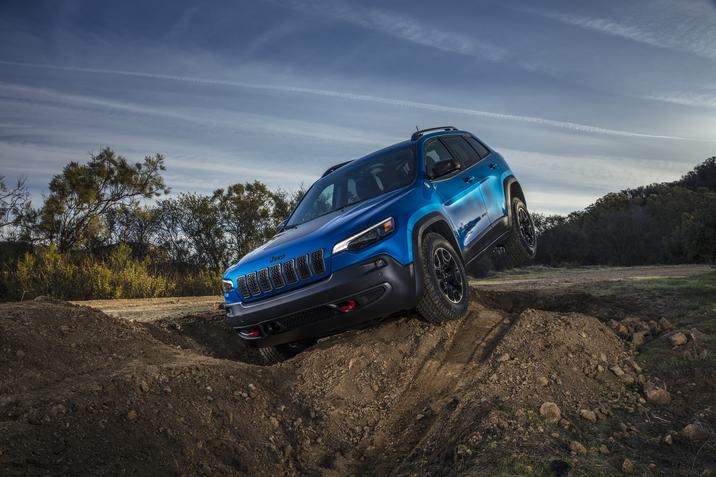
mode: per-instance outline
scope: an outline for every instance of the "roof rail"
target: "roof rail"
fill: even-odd
[[[439,127],[435,127],[419,130],[412,134],[411,139],[412,141],[416,140],[426,133],[432,131],[442,130],[447,131],[458,131],[456,130],[458,129],[453,126],[443,126]]]

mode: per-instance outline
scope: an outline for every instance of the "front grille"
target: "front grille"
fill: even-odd
[[[237,285],[241,294],[242,297],[247,298],[245,297],[250,297],[251,294],[248,288],[245,276],[240,276],[237,280]]]
[[[310,278],[311,274],[311,271],[309,267],[309,261],[308,254],[297,257],[297,266],[299,277],[303,280]]]
[[[261,292],[258,283],[256,274],[257,273],[253,272],[246,275],[247,282],[250,293],[254,296],[258,296]]]
[[[269,280],[269,276],[268,269],[264,268],[257,272],[259,284],[262,291],[265,292],[271,291],[273,289]]]
[[[311,264],[314,274],[321,274],[325,272],[325,265],[323,257],[323,248],[315,251],[310,254]]]
[[[282,264],[284,273],[286,277],[287,284],[293,284],[297,282],[298,278],[295,269],[295,259],[290,259]]]
[[[285,285],[283,276],[281,273],[281,264],[277,264],[270,267],[271,282],[272,282],[274,289],[282,288]]]
[[[326,273],[327,269],[323,248],[298,257],[289,259],[280,264],[275,264],[265,268],[237,277],[236,281],[239,291],[244,299],[256,297],[289,285],[293,285],[302,280],[307,280],[313,277]]]
[[[284,329],[291,329],[322,320],[335,316],[336,312],[326,306],[300,312],[296,313],[274,321]]]

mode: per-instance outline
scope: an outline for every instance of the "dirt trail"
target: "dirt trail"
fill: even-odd
[[[76,474],[209,475],[446,475],[521,475],[564,464],[572,467],[574,475],[611,474],[621,470],[623,458],[641,456],[633,449],[648,446],[652,435],[634,427],[637,419],[676,419],[644,399],[643,387],[653,378],[635,362],[635,347],[612,330],[609,318],[633,319],[633,311],[613,302],[604,303],[584,290],[533,291],[527,281],[521,288],[511,279],[507,285],[478,281],[467,318],[433,327],[410,315],[385,320],[376,326],[331,337],[291,360],[271,367],[258,365],[254,354],[238,346],[213,297],[156,303],[159,312],[141,315],[150,302],[92,302],[114,317],[85,306],[43,300],[0,305],[0,475]],[[716,464],[709,441],[699,450],[679,438],[672,447],[654,444],[667,460],[658,464],[671,473],[690,475],[684,459],[696,453],[699,472]],[[539,412],[544,401],[557,402],[563,416],[552,425]],[[584,442],[586,455],[569,449],[575,439]],[[206,307],[201,311],[182,316],[181,307]],[[595,424],[579,416],[583,409],[594,413]],[[666,340],[667,329],[653,329],[654,337]],[[650,269],[659,276],[676,273],[674,269]],[[625,277],[644,276],[643,271],[631,271],[619,272]],[[679,273],[702,273],[699,267],[682,269]],[[609,454],[599,453],[600,444],[612,449]],[[645,471],[647,462],[636,462]]]

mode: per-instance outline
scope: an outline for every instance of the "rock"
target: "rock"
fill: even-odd
[[[673,326],[670,321],[663,317],[658,320],[659,327],[661,328],[662,332],[672,330]]]
[[[630,475],[634,473],[634,466],[633,462],[629,459],[628,458],[623,461],[622,468],[622,470],[625,475]]]
[[[149,387],[148,383],[146,381],[142,380],[139,385],[140,389],[144,392],[148,392],[150,388]]]
[[[416,416],[416,420],[419,421],[423,419],[425,417],[424,414],[419,414]]]
[[[647,341],[647,337],[648,333],[644,331],[639,331],[632,334],[631,339],[632,344],[636,347],[643,345]]]
[[[676,332],[669,336],[669,338],[671,345],[675,347],[683,345],[687,343],[688,342],[688,338],[684,333],[680,332]]]
[[[549,383],[548,379],[546,377],[542,376],[537,379],[537,384],[539,384],[541,386],[547,386]]]
[[[25,356],[25,352],[22,350],[17,350],[16,352],[16,356],[21,358]]]
[[[608,455],[610,452],[608,448],[605,444],[601,444],[599,447],[599,452],[603,455]]]
[[[133,409],[129,411],[128,410],[127,416],[126,414],[127,420],[131,421],[135,420],[138,416],[137,412]]]
[[[624,375],[625,374],[623,370],[617,365],[616,365],[609,368],[617,377],[620,377]]]
[[[599,358],[603,363],[607,363],[608,362],[606,354],[602,352],[602,353],[599,354]]]
[[[671,402],[671,398],[670,393],[666,390],[662,388],[657,387],[653,385],[647,385],[645,391],[645,395],[647,400],[652,403],[659,405],[667,405]]]
[[[587,409],[581,409],[579,412],[580,417],[581,417],[586,420],[591,422],[595,422],[597,421],[597,417],[594,411]]]
[[[671,446],[673,443],[673,438],[671,434],[667,434],[663,439],[662,441],[667,445]]]
[[[510,360],[510,355],[506,353],[500,355],[497,359],[498,362],[504,362]]]
[[[649,463],[647,467],[648,467],[649,470],[653,472],[654,471],[657,469],[657,465],[656,464],[652,462],[653,463]]]
[[[546,402],[541,405],[540,410],[540,415],[544,418],[547,423],[556,423],[560,421],[561,417],[561,412],[559,408],[555,403],[551,402]]]
[[[279,421],[276,417],[272,416],[271,416],[269,420],[271,425],[274,429],[277,429],[279,426]]]
[[[698,421],[696,421],[690,424],[689,424],[682,429],[682,434],[688,439],[694,441],[700,441],[705,440],[709,437],[709,433],[703,424]]]
[[[626,362],[637,374],[641,374],[642,372],[642,368],[631,358],[627,358]]]
[[[577,455],[586,455],[587,451],[584,445],[577,441],[571,441],[569,445],[569,448],[571,452]]]

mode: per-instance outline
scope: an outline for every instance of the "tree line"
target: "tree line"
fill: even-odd
[[[8,187],[0,175],[0,261],[2,277],[0,299],[13,299],[42,294],[68,299],[129,297],[217,293],[221,271],[273,235],[278,224],[286,218],[303,193],[270,189],[260,181],[234,184],[207,195],[186,193],[167,198],[169,191],[162,174],[165,169],[165,159],[163,155],[147,156],[143,162],[133,164],[107,147],[85,163],[71,162],[50,181],[47,194],[39,208],[33,208],[25,181],[19,180],[14,187]]]
[[[716,157],[711,157],[674,182],[653,184],[608,194],[602,197],[584,210],[571,213],[567,216],[534,214],[535,223],[539,236],[537,262],[548,265],[619,265],[623,266],[693,262],[714,262],[716,258]]]
[[[85,163],[71,162],[49,182],[48,191],[39,207],[33,207],[26,182],[21,179],[11,186],[0,175],[0,300],[15,300],[43,294],[65,299],[150,297],[218,293],[220,272],[275,234],[277,225],[288,216],[305,191],[272,190],[260,181],[233,184],[209,194],[183,193],[171,197],[163,176],[166,159],[161,155],[148,156],[134,165],[107,147]],[[564,216],[533,213],[539,238],[537,263],[554,266],[585,265],[632,265],[691,262],[713,262],[716,258],[716,157],[709,158],[677,181],[644,186],[605,195],[584,210]],[[487,256],[475,270],[482,271],[500,266],[499,260]]]

